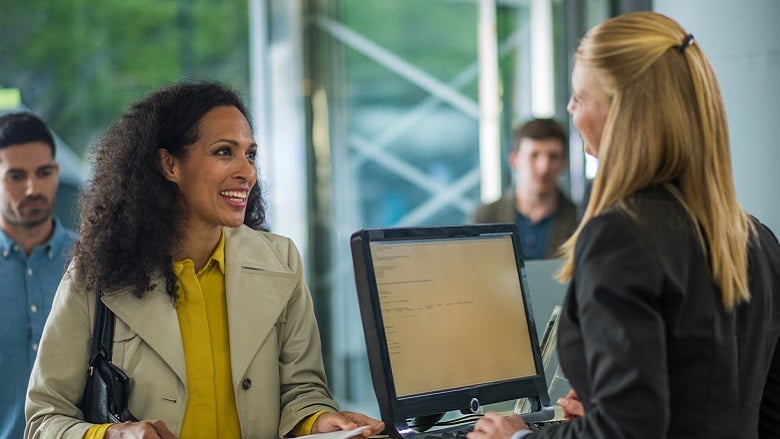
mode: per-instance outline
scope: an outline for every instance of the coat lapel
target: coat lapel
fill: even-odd
[[[237,229],[225,229],[226,236],[225,251],[226,288],[231,360],[234,383],[240,383],[251,362],[275,325],[296,285],[302,281],[297,274],[291,271],[287,263],[270,243],[258,233],[247,228],[242,227]]]
[[[164,283],[161,279],[155,288],[140,299],[134,296],[131,289],[125,289],[105,296],[103,300],[107,307],[113,311],[115,315],[151,347],[176,374],[182,382],[186,384],[186,368],[183,348],[176,310],[171,300],[162,287]]]

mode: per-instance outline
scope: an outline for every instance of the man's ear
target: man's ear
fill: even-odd
[[[165,148],[159,148],[158,151],[158,163],[163,176],[168,180],[172,182],[177,182],[176,163],[174,156]]]

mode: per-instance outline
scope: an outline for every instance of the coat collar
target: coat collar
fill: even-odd
[[[274,247],[265,235],[243,226],[235,229],[225,228],[225,275],[231,358],[234,384],[240,383],[249,365],[277,322],[284,322],[283,312],[293,291],[303,280],[300,272],[293,271],[289,266],[287,256],[280,253],[285,250]],[[186,368],[176,309],[164,290],[164,282],[160,276],[156,276],[153,289],[140,299],[136,298],[130,288],[122,289],[103,297],[104,303],[166,362],[182,381],[186,384]]]

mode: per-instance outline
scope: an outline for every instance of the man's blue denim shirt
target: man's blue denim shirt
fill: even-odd
[[[55,219],[54,230],[49,241],[34,248],[28,258],[20,246],[0,230],[0,321],[0,375],[3,390],[0,394],[0,438],[22,438],[24,429],[24,405],[29,375],[36,357],[38,345],[46,319],[50,311],[53,298],[69,258],[71,247],[76,237],[73,232],[65,228]]]

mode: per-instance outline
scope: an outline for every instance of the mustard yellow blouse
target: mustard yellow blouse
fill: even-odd
[[[178,278],[179,296],[177,303],[177,314],[183,343],[187,374],[187,404],[180,437],[213,437],[240,438],[240,427],[232,382],[225,290],[224,233],[209,260],[199,272],[195,272],[193,260],[187,259],[174,263],[174,271]]]

